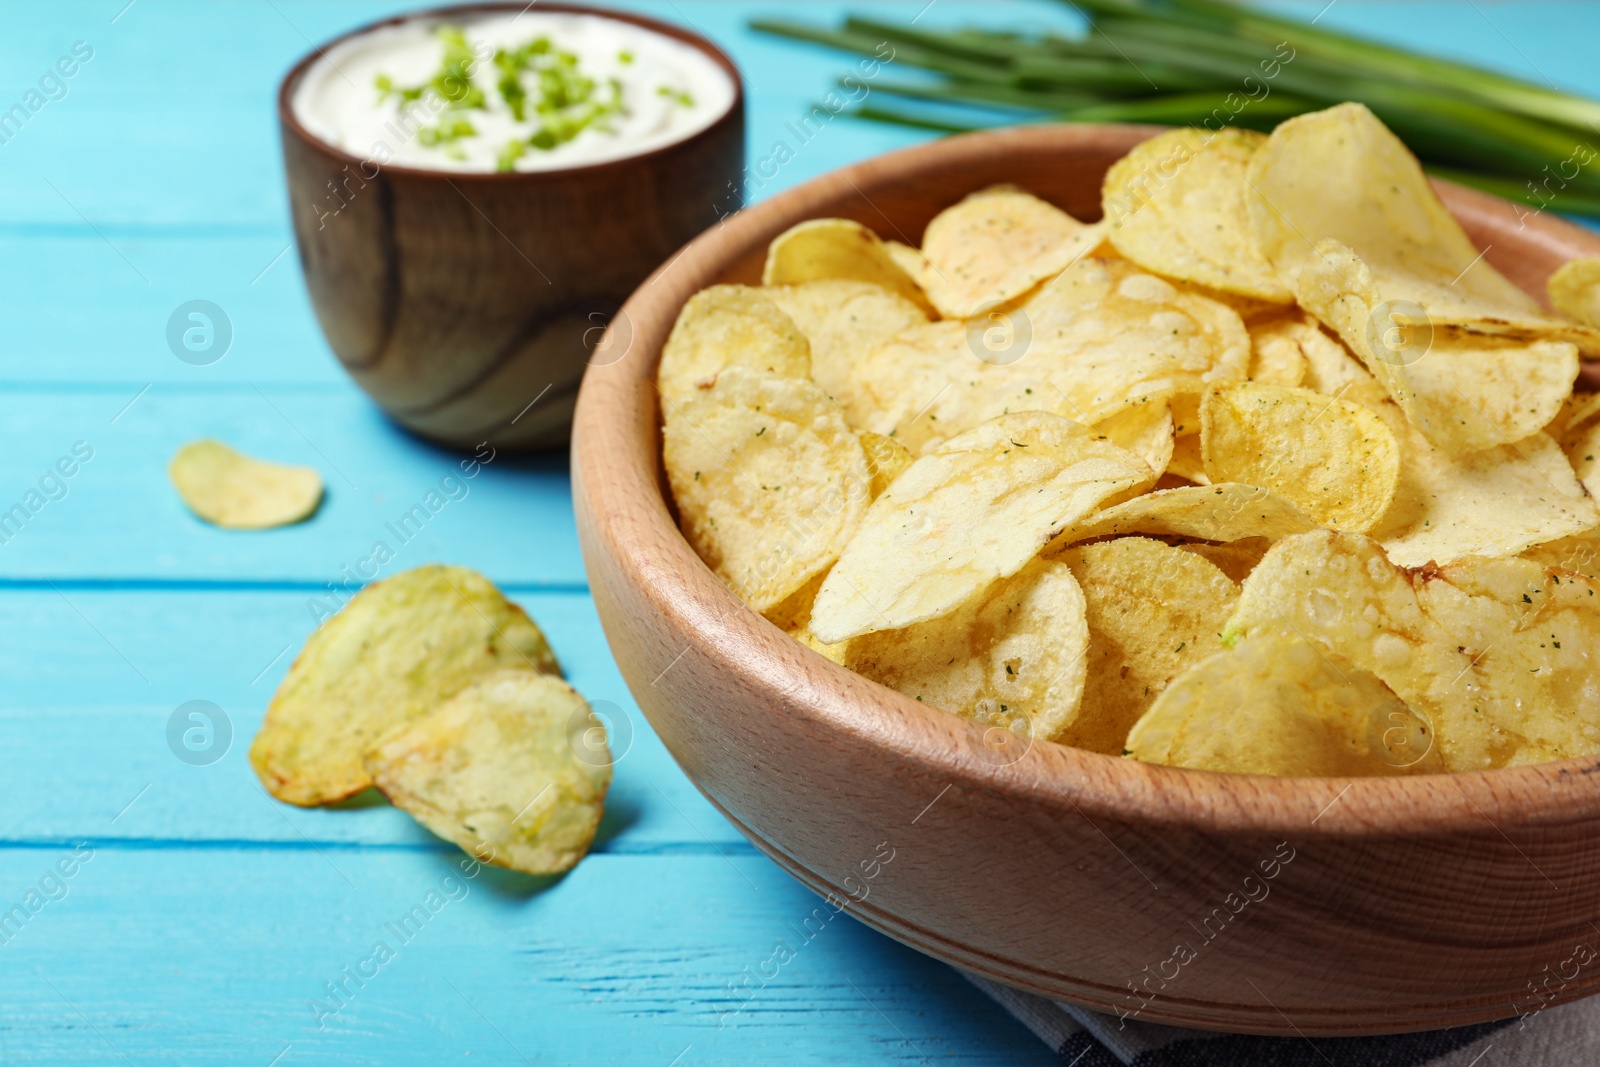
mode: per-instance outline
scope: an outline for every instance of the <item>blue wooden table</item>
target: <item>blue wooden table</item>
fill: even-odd
[[[315,602],[454,466],[456,457],[407,437],[384,421],[339,370],[313,320],[290,241],[274,114],[276,79],[310,45],[397,8],[380,0],[103,0],[6,5],[0,44],[0,112],[78,50],[73,76],[45,83],[43,103],[18,130],[0,129],[0,513],[20,503],[27,517],[0,528],[0,914],[0,1009],[0,1063],[176,1064],[429,1063],[1049,1063],[1046,1050],[951,971],[849,921],[809,938],[798,926],[815,900],[754,850],[693,790],[640,716],[609,655],[584,584],[563,457],[495,461],[398,553],[389,571],[437,560],[476,566],[501,584],[544,626],[576,687],[619,708],[617,777],[595,852],[565,879],[537,881],[498,872],[454,883],[456,853],[382,803],[306,812],[267,799],[244,758],[266,702],[316,619]],[[1344,0],[1325,19],[1596,92],[1600,81],[1588,53],[1600,16],[1583,4],[1416,3],[1401,8]],[[323,510],[304,526],[264,533],[221,532],[191,518],[169,488],[164,465],[181,442],[217,435],[256,455],[318,467],[330,486]],[[838,55],[751,35],[744,20],[787,6],[667,0],[640,8],[696,27],[724,45],[748,74],[752,160],[762,157],[843,69]],[[837,119],[756,188],[758,197],[923,135]],[[1057,4],[909,0],[886,14],[930,24],[1040,25],[1069,19]],[[227,355],[205,367],[178,360],[166,339],[173,310],[196,298],[216,303],[232,327]],[[171,740],[175,710],[196,699],[222,709],[199,754]],[[446,903],[403,941],[389,926],[437,889]],[[775,976],[758,973],[780,941],[795,952]],[[843,7],[818,3],[806,14],[831,21]],[[394,956],[373,968],[376,942]]]

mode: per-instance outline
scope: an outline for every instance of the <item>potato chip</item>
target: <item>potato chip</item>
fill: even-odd
[[[1041,412],[1025,412],[995,419],[949,441],[908,468],[872,506],[819,592],[811,621],[812,631],[828,644],[878,630],[899,629],[950,613],[995,581],[1019,572],[1057,533],[1109,499],[1155,481],[1144,463],[1076,422]]]
[[[737,366],[720,371],[711,387],[698,390],[677,409],[670,409],[664,431],[664,461],[686,536],[705,562],[750,606],[765,613],[834,562],[858,526],[869,502],[871,480],[860,441],[850,430],[837,403],[810,381],[768,377]]]
[[[1484,258],[1434,192],[1415,157],[1364,105],[1349,103],[1284,121],[1252,157],[1247,172],[1247,206],[1258,248],[1299,296],[1298,274],[1318,259],[1314,244],[1327,237],[1347,247],[1370,267],[1377,304],[1396,303],[1418,307],[1433,325],[1462,324],[1481,332],[1504,333],[1521,340],[1566,340],[1600,354],[1600,331],[1546,315],[1535,301],[1498,272]]]
[[[1390,508],[1371,532],[1396,564],[1408,567],[1448,563],[1471,555],[1494,557],[1519,554],[1532,545],[1577,534],[1600,523],[1600,512],[1581,486],[1561,449],[1545,434],[1537,432],[1516,443],[1457,457],[1435,448],[1390,402],[1375,409],[1390,427],[1401,447],[1401,474]]]
[[[1128,754],[1141,761],[1210,771],[1287,776],[1371,776],[1439,772],[1444,768],[1429,725],[1371,673],[1333,659],[1290,631],[1265,631],[1192,666],[1165,690],[1127,736]]]
[[[1544,430],[1565,448],[1574,442],[1600,414],[1600,393],[1584,392],[1574,392],[1569,396]]]
[[[885,491],[915,460],[907,449],[892,438],[870,432],[861,433],[860,438],[871,479],[871,493],[874,499]]]
[[[1244,382],[1213,385],[1206,393],[1201,410],[1201,447],[1206,473],[1212,483],[1237,482],[1268,488],[1303,509],[1322,525],[1365,532],[1382,518],[1395,494],[1400,465],[1399,444],[1381,418],[1363,406],[1305,389]]]
[[[1217,131],[1180,127],[1141,143],[1110,168],[1103,183],[1102,198],[1111,243],[1123,256],[1158,274],[1266,303],[1289,304],[1294,297],[1252,242],[1247,212],[1245,174],[1251,155],[1266,138],[1257,132],[1233,129]]]
[[[254,460],[215,440],[205,439],[188,443],[178,450],[169,464],[169,476],[185,504],[198,517],[219,527],[243,529],[263,529],[299,523],[312,515],[320,505],[325,487],[319,474],[315,469]]]
[[[1543,427],[1556,415],[1578,372],[1578,350],[1569,342],[1544,340],[1517,342],[1460,333],[1416,317],[1416,311],[1396,311],[1393,303],[1381,303],[1370,268],[1348,248],[1332,241],[1322,241],[1300,271],[1295,289],[1301,304],[1333,328],[1431,442],[1452,453],[1463,454],[1517,441]]]
[[[1600,582],[1600,527],[1572,536],[1538,544],[1521,553],[1522,558],[1531,560],[1552,569],[1569,571],[1582,576],[1593,582]]]
[[[1423,575],[1417,586],[1418,603],[1473,665],[1459,713],[1464,725],[1440,721],[1441,737],[1454,743],[1447,751],[1453,769],[1522,765],[1590,755],[1600,750],[1600,666],[1592,652],[1600,641],[1600,597],[1592,581],[1524,559],[1469,560]]]
[[[1204,470],[1199,433],[1193,433],[1175,438],[1173,454],[1170,458],[1166,469],[1166,473],[1182,478],[1197,485],[1207,485],[1211,482]]]
[[[745,286],[719,285],[698,292],[683,307],[663,349],[658,374],[658,387],[663,400],[663,413],[670,419],[673,407],[686,401],[697,389],[708,387],[725,367],[737,366],[779,377],[806,379],[811,371],[809,343],[798,327],[763,291]]]
[[[1036,559],[1014,575],[997,582],[949,614],[901,629],[875,632],[845,642],[842,663],[850,669],[930,705],[1030,739],[1049,739],[1076,713],[1084,688],[1086,648],[1089,640],[1083,595],[1070,569],[1062,564]]]
[[[1051,205],[1015,187],[999,186],[977,192],[937,215],[926,227],[922,248],[929,267],[922,281],[933,304],[945,318],[970,318],[985,308],[1016,299],[1079,259],[1092,253],[1102,240],[1104,225],[1086,225]]]
[[[539,628],[480,573],[464,568],[429,564],[365,587],[308,639],[268,707],[263,724],[250,749],[250,760],[266,789],[281,800],[303,806],[331,803],[359,793],[372,783],[361,761],[366,750],[386,732],[419,718],[493,669],[510,668],[559,676],[559,667]]]
[[[1222,649],[1219,636],[1238,596],[1238,586],[1204,558],[1147,538],[1131,537],[1079,546],[1057,556],[1071,568],[1084,593],[1090,634],[1083,696],[1078,712],[1055,739],[1063,743],[1107,754],[1122,754],[1127,734],[1165,687],[1189,666]]]
[[[386,797],[439,837],[449,840],[482,862],[539,876],[570,870],[587,853],[603,814],[604,798],[612,777],[612,761],[603,726],[579,693],[557,677],[509,669],[488,674],[431,711],[384,737],[366,757],[366,770]]]
[[[1308,369],[1305,348],[1339,344],[1323,334],[1316,322],[1302,312],[1297,311],[1289,314],[1278,314],[1247,325],[1251,339],[1252,351],[1248,379],[1266,384],[1294,387],[1304,384]]]
[[[860,223],[840,218],[826,218],[802,221],[774,239],[769,246],[762,277],[765,286],[793,285],[818,281],[838,280],[870,283],[896,294],[922,309],[931,311],[932,307],[916,278],[905,270],[877,234]]]
[[[925,324],[928,317],[913,303],[882,287],[863,282],[835,280],[774,287],[761,291],[791,319],[809,341],[810,377],[830,395],[844,402],[852,390],[852,378],[858,365],[873,349],[911,326]]]
[[[1461,565],[1421,571],[1414,580],[1386,559],[1378,544],[1360,535],[1320,531],[1280,540],[1250,575],[1224,637],[1229,640],[1284,625],[1337,658],[1373,673],[1434,727],[1446,770],[1467,771],[1581,755],[1600,746],[1600,668],[1589,653],[1600,634],[1600,600],[1589,581],[1524,560],[1467,561]]]
[[[929,270],[927,260],[919,249],[895,240],[884,241],[885,248],[892,260],[921,287]]]
[[[1233,483],[1156,490],[1097,512],[1063,531],[1055,543],[1060,546],[1091,538],[1135,534],[1184,537],[1223,542],[1255,537],[1278,538],[1315,529],[1319,522],[1285,498],[1259,486]]]
[[[1564,451],[1577,477],[1591,497],[1600,498],[1600,423],[1592,423],[1585,426],[1572,435]]]
[[[1242,538],[1236,541],[1220,544],[1198,543],[1184,543],[1177,545],[1179,549],[1197,554],[1209,561],[1236,583],[1242,583],[1259,563],[1273,543],[1269,538],[1259,536]]]
[[[1566,262],[1553,273],[1546,283],[1547,294],[1552,306],[1561,313],[1586,326],[1600,327],[1600,257],[1581,257]]]
[[[853,425],[893,436],[915,454],[924,455],[944,440],[1002,414],[1042,409],[1089,424],[1104,421],[1128,406],[1201,390],[1210,379],[1243,378],[1249,363],[1249,339],[1237,315],[1222,305],[1179,289],[1122,261],[1086,259],[1066,270],[1019,307],[999,310],[973,322],[941,322],[908,329],[874,351],[858,366],[852,386],[841,400]]]
[[[1159,397],[1128,405],[1115,414],[1095,424],[1093,428],[1096,434],[1140,458],[1157,478],[1164,472],[1173,452],[1173,425],[1166,401]]]

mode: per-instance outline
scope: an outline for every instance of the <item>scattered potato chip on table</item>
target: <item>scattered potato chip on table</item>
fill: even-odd
[[[425,715],[490,670],[503,667],[559,676],[558,664],[540,629],[481,574],[462,567],[427,565],[365,587],[308,639],[269,705],[261,728],[250,748],[250,761],[264,785],[277,799],[304,806],[332,803],[360,792],[373,784],[362,757],[386,733]]]
[[[204,438],[181,447],[169,463],[169,476],[185,504],[201,519],[223,528],[264,529],[297,523],[311,516],[321,504],[324,489],[321,477],[315,469],[266,462],[247,457],[219,441]]]
[[[380,739],[365,755],[365,767],[380,791],[428,829],[486,863],[540,875],[561,873],[573,867],[587,852],[603,815],[603,801],[612,777],[612,763],[603,728],[579,693],[556,676],[523,670],[501,670],[487,674],[436,707]]]

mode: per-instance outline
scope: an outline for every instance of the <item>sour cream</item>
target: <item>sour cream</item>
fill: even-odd
[[[734,100],[734,85],[724,70],[703,53],[683,42],[627,22],[595,15],[531,11],[467,16],[459,20],[415,19],[354,36],[329,49],[306,69],[290,100],[295,118],[316,138],[366,161],[432,170],[475,172],[548,170],[597,163],[644,153],[689,137],[728,112]],[[524,113],[519,119],[513,107],[520,92]]]

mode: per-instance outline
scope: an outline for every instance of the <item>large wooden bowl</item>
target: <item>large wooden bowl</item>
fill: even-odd
[[[1099,184],[1108,165],[1155,130],[1121,126],[1038,127],[957,137],[881,157],[819,178],[729,219],[659,270],[624,306],[632,342],[625,359],[588,369],[577,410],[573,467],[577,520],[593,595],[619,666],[645,714],[689,777],[758,847],[818,893],[835,893],[858,919],[930,955],[1018,988],[1148,1021],[1259,1033],[1351,1035],[1431,1029],[1523,1014],[1600,990],[1600,758],[1485,773],[1405,778],[1284,780],[1168,769],[1043,743],[1013,754],[987,749],[978,728],[833,665],[744,607],[680,537],[663,492],[654,375],[660,348],[682,303],[712,282],[757,282],[766,242],[796,221],[844,215],[912,244],[938,209],[989,183],[1016,182],[1084,219],[1099,217]],[[1440,192],[1493,264],[1532,293],[1564,258],[1600,254],[1600,239],[1549,216],[1522,219],[1508,203],[1446,184]]]

